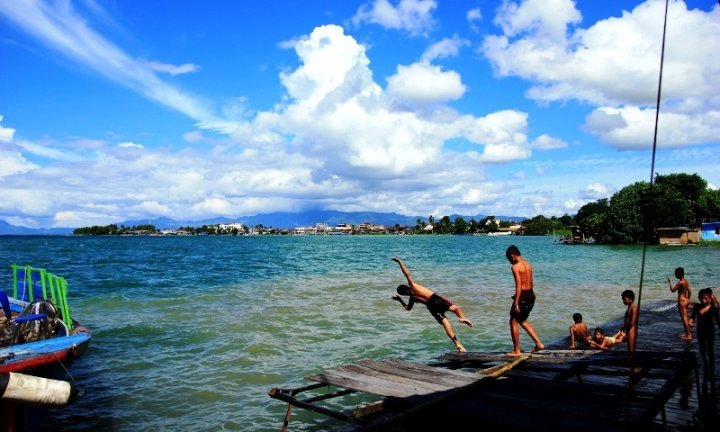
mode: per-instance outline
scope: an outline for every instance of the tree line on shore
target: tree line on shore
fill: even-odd
[[[578,226],[597,243],[612,244],[628,244],[640,242],[657,242],[656,229],[661,227],[698,226],[703,222],[720,220],[720,190],[710,189],[706,181],[697,174],[679,174],[661,175],[657,174],[652,184],[642,181],[626,186],[609,198],[605,198],[585,204],[574,216],[566,214],[560,217],[539,215],[521,221],[522,235],[563,235],[568,233],[570,226]],[[397,225],[386,227],[381,234],[448,234],[469,235],[495,232],[508,229],[514,222],[488,216],[476,221],[473,217],[469,221],[457,216],[453,221],[448,215],[436,220],[432,215],[426,219],[418,218],[414,226]],[[250,233],[265,234],[289,234],[292,230],[268,227],[259,224],[251,228],[244,225],[223,230],[220,225],[204,225],[200,227],[180,227],[174,232],[192,235],[241,235]],[[160,233],[153,224],[128,227],[112,225],[77,228],[73,231],[73,235],[145,235]],[[363,234],[371,232],[352,225],[348,234]]]

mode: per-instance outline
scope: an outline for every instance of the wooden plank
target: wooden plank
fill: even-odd
[[[307,379],[321,382],[339,387],[351,389],[385,397],[390,396],[402,398],[432,393],[434,391],[428,389],[396,382],[390,382],[365,375],[348,371],[337,370],[334,370],[307,377]]]
[[[393,360],[378,361],[364,360],[355,363],[362,366],[381,372],[394,375],[400,378],[404,378],[436,384],[448,387],[455,387],[467,385],[475,381],[481,377],[476,374],[468,372],[456,371],[444,368],[434,367],[399,361]]]
[[[340,367],[336,371],[343,371],[355,373],[362,375],[366,375],[390,383],[399,383],[410,386],[415,387],[432,392],[438,392],[447,390],[456,387],[455,385],[445,385],[438,383],[430,382],[426,380],[417,379],[411,374],[405,374],[408,376],[402,376],[377,370],[357,364],[353,364]]]

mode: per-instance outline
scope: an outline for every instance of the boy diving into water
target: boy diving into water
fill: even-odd
[[[466,318],[461,308],[456,305],[452,302],[434,293],[429,288],[414,282],[408,270],[401,259],[394,257],[391,259],[398,264],[408,283],[399,285],[397,289],[398,294],[391,297],[401,303],[405,310],[410,311],[413,307],[415,302],[424,303],[431,314],[444,328],[448,336],[459,351],[466,352],[465,347],[460,343],[455,334],[449,321],[444,313],[448,311],[455,313],[458,317],[460,322],[472,327],[471,321]],[[410,296],[407,305],[399,295]]]

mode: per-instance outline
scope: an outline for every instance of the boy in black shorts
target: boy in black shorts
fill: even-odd
[[[408,270],[400,258],[394,257],[391,259],[399,264],[400,268],[407,280],[408,284],[402,284],[397,287],[398,295],[392,296],[392,299],[399,301],[405,310],[411,310],[415,302],[424,303],[432,315],[444,328],[448,336],[459,351],[466,352],[465,347],[460,343],[455,334],[449,321],[445,316],[445,312],[448,311],[455,313],[461,322],[472,327],[471,321],[466,318],[462,310],[452,302],[434,293],[426,287],[414,282]],[[399,295],[405,295],[409,297],[407,305]]]

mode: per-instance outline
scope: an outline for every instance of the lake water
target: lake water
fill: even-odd
[[[391,256],[401,256],[417,281],[459,304],[476,326],[469,328],[459,323],[454,315],[448,315],[460,339],[470,351],[508,352],[511,348],[507,317],[514,286],[504,250],[513,243],[534,266],[537,301],[530,320],[545,344],[565,339],[573,312],[582,312],[589,327],[619,319],[625,311],[619,295],[624,289],[639,291],[643,246],[561,245],[549,237],[417,236],[80,237],[0,236],[0,256],[5,263],[0,288],[10,288],[10,263],[42,267],[69,280],[72,315],[90,329],[94,337],[89,350],[70,369],[84,393],[72,406],[51,413],[48,419],[55,431],[130,431],[185,430],[202,431],[279,430],[287,405],[266,395],[271,387],[295,387],[309,383],[301,378],[355,360],[393,357],[426,364],[455,348],[422,304],[408,313],[389,298],[404,278]],[[673,301],[666,279],[677,266],[684,266],[695,296],[700,287],[720,287],[720,248],[650,246],[646,250],[641,307],[656,307]],[[290,430],[323,431],[338,424],[318,414],[295,409]],[[532,348],[532,342],[521,332],[524,351]]]

